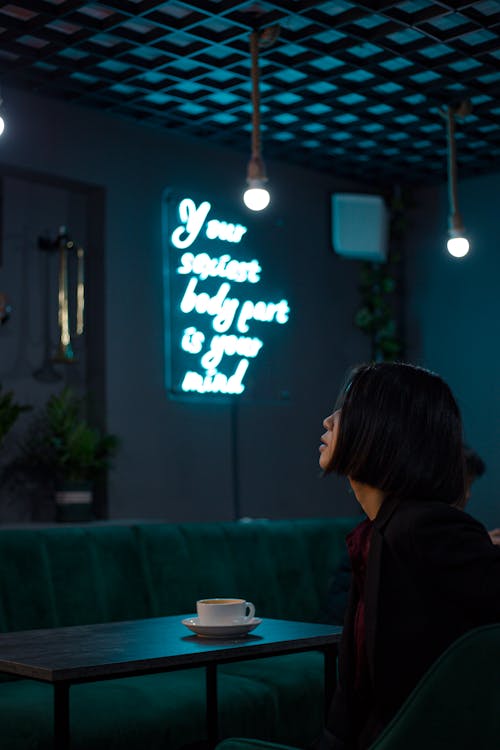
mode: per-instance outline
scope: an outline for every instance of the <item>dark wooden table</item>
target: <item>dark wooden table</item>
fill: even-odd
[[[218,736],[217,693],[217,665],[274,655],[281,655],[317,649],[324,653],[325,680],[325,708],[329,705],[335,685],[337,646],[342,628],[328,625],[282,620],[264,619],[257,629],[245,637],[233,638],[209,638],[193,635],[181,622],[183,615],[141,620],[15,632],[0,635],[0,671],[53,684],[54,690],[54,750],[68,750],[70,745],[69,688],[75,684],[149,674],[194,667],[206,667],[207,722],[207,740],[212,747],[216,744]]]

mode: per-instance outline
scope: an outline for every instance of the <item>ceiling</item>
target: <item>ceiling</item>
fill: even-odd
[[[438,110],[470,98],[472,114],[457,123],[458,177],[500,170],[500,1],[486,0],[475,2],[412,0],[405,2],[367,2],[288,0],[269,2],[232,2],[228,0],[198,0],[194,2],[143,0],[80,2],[76,0],[18,0],[0,7],[0,82],[117,114],[160,128],[230,145],[249,155],[251,126],[249,30],[279,24],[281,33],[273,45],[260,51],[261,116],[264,159],[275,158],[374,183],[437,182],[446,177],[445,121]]]

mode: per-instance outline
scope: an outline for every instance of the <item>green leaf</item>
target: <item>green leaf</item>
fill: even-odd
[[[362,329],[367,329],[372,325],[373,321],[373,315],[367,307],[363,307],[356,313],[355,318],[355,325]]]
[[[14,395],[13,391],[10,391],[2,393],[2,387],[0,383],[0,444],[2,443],[5,437],[17,420],[21,413],[31,410],[33,408],[28,405],[22,405],[14,401]]]
[[[396,286],[395,281],[392,277],[386,277],[383,282],[382,287],[383,287],[383,291],[387,293],[391,293],[394,292]]]

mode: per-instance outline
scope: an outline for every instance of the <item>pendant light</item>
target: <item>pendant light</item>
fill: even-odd
[[[279,33],[279,26],[272,26],[262,30],[253,30],[250,36],[251,68],[252,98],[252,152],[247,171],[247,188],[244,194],[243,199],[246,206],[253,211],[261,211],[269,205],[270,199],[270,194],[266,186],[267,178],[264,162],[261,155],[260,121],[259,62],[258,57],[259,47],[270,46],[276,39]]]
[[[457,109],[449,106],[445,109],[441,110],[441,114],[445,117],[447,129],[448,163],[449,218],[449,238],[447,242],[447,248],[449,253],[454,257],[459,258],[463,257],[469,252],[470,246],[468,238],[466,236],[461,215],[458,208],[457,187],[457,175],[455,129],[455,117],[463,118],[471,112],[470,101],[463,101]]]
[[[5,129],[5,128],[4,105],[3,98],[0,92],[0,136],[2,135]]]

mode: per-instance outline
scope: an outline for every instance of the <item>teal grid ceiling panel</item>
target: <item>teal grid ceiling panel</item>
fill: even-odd
[[[499,107],[500,93],[500,3],[492,0],[474,2],[417,0],[354,2],[343,0],[266,0],[262,2],[222,0],[151,0],[84,2],[77,0],[16,0],[0,6],[0,79],[5,86],[19,87],[97,108],[153,126],[232,146],[248,156],[251,123],[249,34],[252,28],[279,24],[278,41],[260,52],[261,106],[264,156],[307,165],[311,168],[383,184],[393,184],[395,180],[419,184],[446,180],[445,131],[439,109],[469,97],[473,105],[472,115],[457,124],[459,170],[461,177],[500,169]]]

